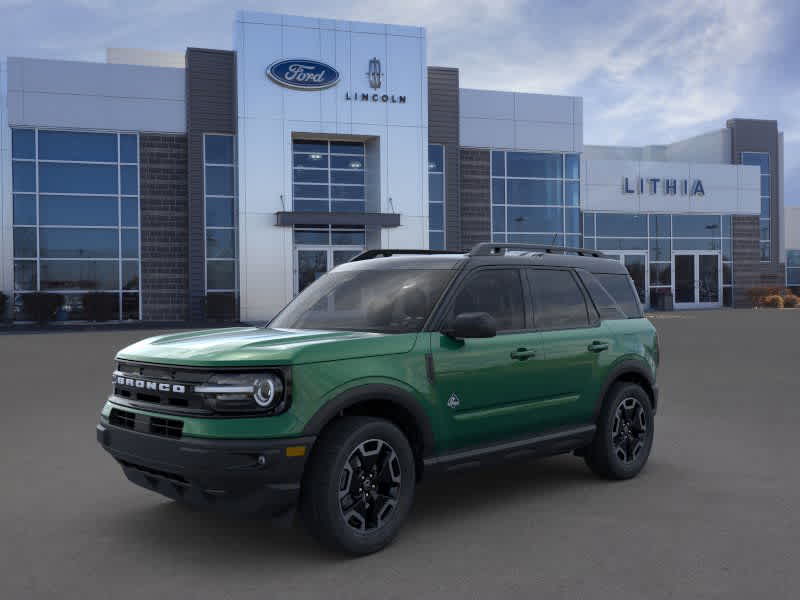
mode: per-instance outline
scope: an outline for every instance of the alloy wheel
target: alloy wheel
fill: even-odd
[[[614,416],[612,428],[612,443],[615,456],[623,463],[628,464],[636,461],[644,447],[649,434],[647,413],[641,401],[634,397],[626,397],[618,406]]]

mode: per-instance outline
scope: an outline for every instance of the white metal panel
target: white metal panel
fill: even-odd
[[[573,98],[568,96],[561,96],[538,94],[514,93],[515,112],[514,119],[522,121],[534,121],[571,124],[574,120],[573,111]]]
[[[412,127],[390,126],[387,132],[387,153],[385,173],[388,181],[387,194],[392,200],[392,212],[398,212],[403,215],[416,216],[423,215],[423,205],[427,200],[427,180],[423,181],[417,175],[421,166],[420,158],[423,154],[423,142],[420,130]],[[424,151],[427,155],[427,142]]]
[[[522,150],[537,150],[553,152],[575,151],[573,132],[574,126],[570,123],[560,123],[536,121],[514,121],[514,148]]]
[[[349,67],[351,75],[351,93],[376,93],[380,91],[370,88],[367,74],[370,60],[374,57],[381,61],[382,69],[390,78],[392,68],[403,69],[405,64],[390,65],[387,61],[387,40],[385,35],[376,35],[355,31],[350,34],[351,44]],[[386,103],[376,102],[352,101],[352,121],[356,123],[377,124],[386,124],[388,120],[388,107]],[[340,95],[346,90],[340,89]]]
[[[473,117],[491,119],[514,119],[514,94],[510,92],[498,92],[485,90],[465,89],[460,89],[459,98],[459,110],[461,118],[468,118]]]
[[[240,213],[273,213],[283,209],[280,197],[282,193],[288,206],[289,195],[284,184],[283,166],[290,164],[290,158],[285,151],[284,142],[284,122],[273,119],[239,119],[239,195]]]
[[[395,103],[388,103],[387,123],[408,126],[420,126],[420,116],[423,102],[427,99],[427,92],[423,85],[425,78],[423,71],[424,49],[417,37],[396,36],[387,36],[388,48],[388,60],[386,69],[385,84],[378,92],[397,99],[400,95],[405,96],[406,100],[405,104]]]
[[[265,79],[265,85],[282,90],[284,97],[284,117],[290,120],[321,121],[321,105],[323,98],[319,91],[297,90],[278,86],[271,81]],[[322,60],[320,43],[321,39],[320,30],[316,28],[291,27],[285,26],[282,32],[282,58],[306,58],[316,60]],[[339,70],[337,64],[333,66]],[[316,24],[316,20],[307,20],[312,21]]]
[[[514,120],[497,120],[482,118],[470,118],[461,116],[460,121],[460,145],[464,147],[491,148],[513,148],[515,136]]]
[[[283,88],[273,83],[267,78],[266,70],[270,63],[283,57],[282,46],[282,28],[277,26],[243,23],[240,28],[241,38],[237,40],[238,51],[237,55],[238,71],[240,75],[237,79],[238,93],[240,100],[239,117],[283,118]]]

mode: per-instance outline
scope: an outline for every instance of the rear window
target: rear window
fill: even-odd
[[[631,279],[629,275],[625,274],[603,274],[595,273],[594,275],[615,301],[619,307],[625,314],[627,318],[639,318],[643,316],[642,310]]]
[[[600,318],[605,320],[612,319],[627,319],[628,317],[619,306],[616,301],[596,278],[594,275],[586,271],[578,270],[578,273],[599,313]]]

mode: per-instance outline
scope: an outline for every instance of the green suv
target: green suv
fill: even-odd
[[[655,379],[659,356],[657,332],[644,316],[626,267],[591,250],[508,244],[480,244],[468,253],[398,250],[368,250],[314,282],[265,327],[243,327],[163,335],[138,342],[117,353],[112,393],[102,410],[96,436],[131,481],[180,502],[222,510],[292,516],[296,505],[312,534],[325,545],[355,555],[380,550],[394,538],[411,509],[417,482],[431,474],[521,457],[573,453],[583,458],[594,473],[609,479],[628,479],[642,470],[652,446],[658,390]]]

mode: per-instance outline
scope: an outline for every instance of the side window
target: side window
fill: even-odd
[[[508,331],[521,330],[525,328],[523,291],[519,271],[515,269],[491,269],[479,271],[470,277],[464,286],[458,291],[450,313],[451,319],[460,313],[479,312],[485,312],[491,315],[496,321],[498,331]]]
[[[589,323],[586,303],[583,294],[571,272],[564,270],[536,269],[529,269],[528,274],[533,302],[535,326],[539,329],[564,329],[588,327]]]
[[[606,274],[596,273],[595,276],[602,285],[614,299],[628,318],[638,318],[643,316],[637,293],[636,293],[629,275],[625,274]]]
[[[600,283],[593,274],[579,269],[577,272],[580,278],[586,287],[599,313],[601,319],[607,320],[612,319],[626,319],[627,316],[608,292]]]

